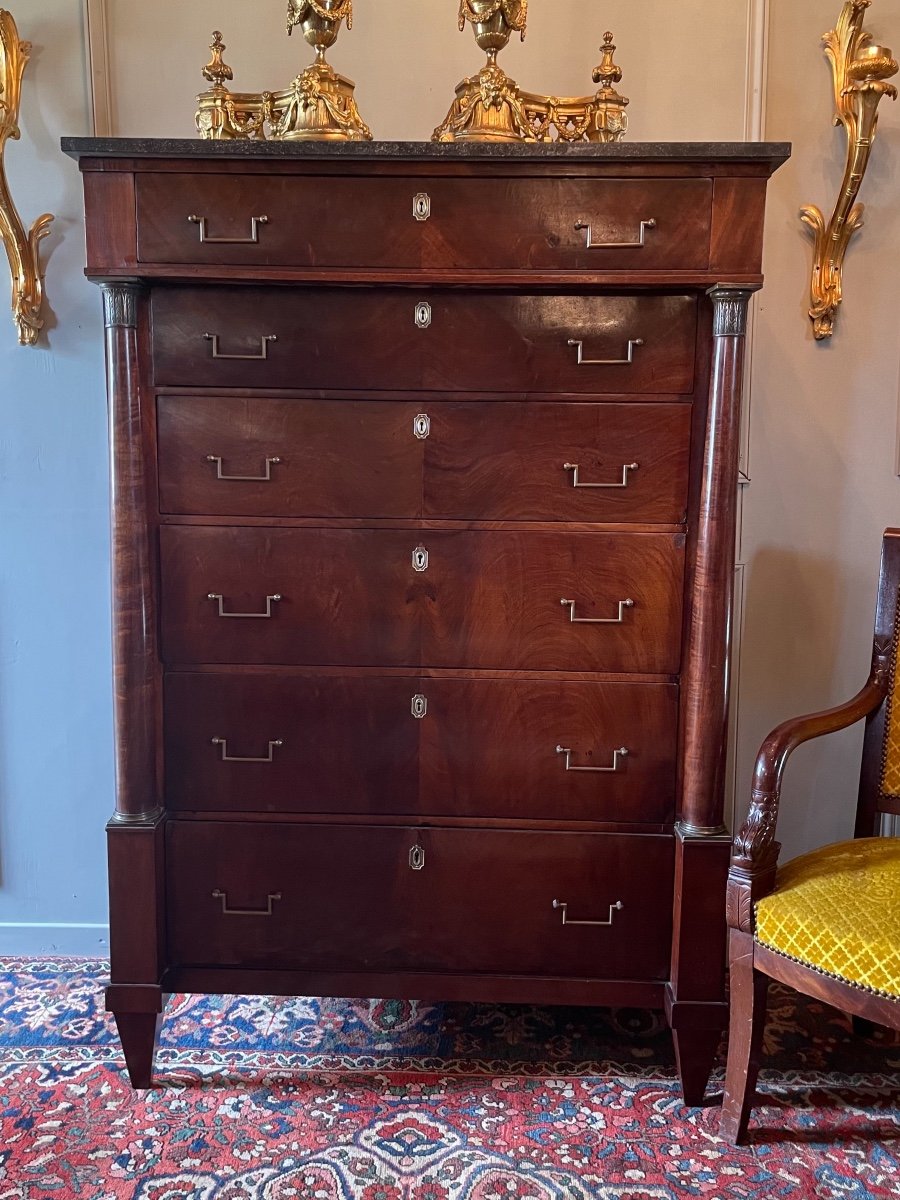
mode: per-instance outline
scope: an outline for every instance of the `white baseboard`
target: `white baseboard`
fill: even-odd
[[[109,950],[109,937],[108,926],[104,924],[28,923],[0,922],[0,957],[40,957],[44,956],[107,957]]]

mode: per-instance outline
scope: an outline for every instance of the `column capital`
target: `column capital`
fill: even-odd
[[[732,284],[722,283],[708,289],[707,293],[713,302],[714,312],[713,331],[714,337],[745,337],[747,330],[747,318],[749,302],[753,294],[760,289],[760,284]]]
[[[116,327],[137,328],[137,300],[143,289],[139,284],[131,282],[110,282],[101,283],[104,309],[104,324],[107,329]]]

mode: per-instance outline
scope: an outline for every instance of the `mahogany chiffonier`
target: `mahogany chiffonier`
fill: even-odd
[[[285,144],[71,139],[63,147],[81,161],[87,208],[87,276],[103,286],[112,455],[117,803],[109,828],[112,981],[107,993],[134,1086],[149,1087],[158,1027],[168,992],[304,994],[650,1007],[664,1010],[674,1035],[686,1101],[700,1102],[724,1022],[724,895],[730,843],[722,819],[742,369],[748,300],[759,286],[766,180],[789,152],[783,144],[490,147],[418,144]]]

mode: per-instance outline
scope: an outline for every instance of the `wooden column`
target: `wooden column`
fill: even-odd
[[[161,811],[157,762],[157,714],[160,710],[155,602],[150,584],[153,576],[147,514],[147,489],[142,449],[142,402],[138,348],[138,302],[142,289],[133,283],[104,283],[103,288],[111,460],[113,620],[113,648],[115,684],[116,768],[116,806],[113,821],[125,823],[150,821]]]
[[[113,654],[115,679],[116,807],[108,826],[111,982],[106,992],[106,1008],[114,1013],[133,1087],[149,1088],[157,1036],[166,998],[160,986],[165,954],[163,873],[165,820],[162,808],[158,755],[161,703],[156,611],[151,582],[155,575],[148,516],[148,491],[143,453],[143,398],[139,365],[139,303],[143,290],[135,283],[103,283],[103,292],[111,457]]]
[[[727,747],[731,628],[732,624],[741,407],[748,303],[757,286],[722,284],[708,290],[713,302],[714,350],[691,602],[693,610],[682,681],[682,717],[684,733],[680,821],[683,836],[715,836],[723,833],[724,777]]]

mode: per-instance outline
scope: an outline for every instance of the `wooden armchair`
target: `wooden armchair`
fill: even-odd
[[[731,984],[730,1033],[721,1134],[737,1144],[744,1140],[754,1101],[765,1017],[767,984],[770,977],[854,1015],[854,1019],[900,1029],[900,838],[876,837],[881,813],[900,815],[900,668],[897,663],[900,628],[897,617],[900,582],[900,529],[890,529],[884,537],[871,673],[865,687],[852,701],[831,710],[785,722],[765,739],[756,763],[750,812],[734,843],[728,883],[727,906]],[[854,840],[824,847],[778,867],[779,845],[775,839],[783,771],[790,754],[800,743],[850,726],[867,718]]]

